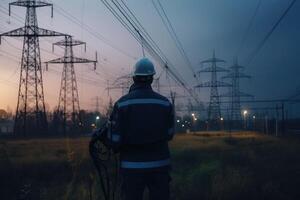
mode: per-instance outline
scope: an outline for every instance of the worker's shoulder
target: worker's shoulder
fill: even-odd
[[[117,100],[116,104],[118,104],[119,103],[127,100],[130,99],[130,93],[129,93],[125,95],[124,95]]]
[[[170,103],[169,99],[166,97],[154,91],[152,91],[153,95],[153,97],[159,99],[167,101]]]
[[[167,102],[170,103],[168,99],[164,96],[158,93],[151,89],[152,90],[147,90],[133,91],[131,94],[130,92],[128,97],[131,99],[135,99],[133,98],[140,99],[153,99],[162,100]]]
[[[167,102],[163,104],[166,104],[171,105],[170,101],[164,96],[152,90],[147,90],[149,91],[133,91],[121,97],[116,103],[117,104],[118,104],[129,101],[136,100],[145,100],[147,102],[152,99],[161,100]]]

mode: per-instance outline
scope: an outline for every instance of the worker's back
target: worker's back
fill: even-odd
[[[167,164],[169,157],[169,153],[167,141],[172,137],[168,134],[173,132],[173,127],[169,127],[173,120],[172,107],[168,99],[153,91],[150,85],[140,84],[134,84],[131,88],[129,93],[121,98],[117,103],[119,111],[119,119],[122,132],[121,159],[121,166],[126,168],[126,163],[130,162],[151,161],[163,161]]]

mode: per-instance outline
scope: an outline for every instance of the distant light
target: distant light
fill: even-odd
[[[99,120],[101,118],[98,116],[96,116],[96,120]]]
[[[95,127],[95,124],[91,124],[92,127]]]
[[[188,121],[185,121],[185,123],[188,123]]]
[[[219,119],[222,121],[225,119],[222,117]]]
[[[247,109],[246,111],[245,109],[243,112],[244,115],[247,115],[248,113]]]
[[[197,121],[197,118],[194,118],[195,121]]]
[[[194,118],[195,114],[194,113],[191,114]]]
[[[254,115],[253,118],[254,119],[257,117]]]
[[[181,122],[179,121],[181,120],[177,120],[177,123]]]
[[[186,125],[182,124],[182,128],[183,127]]]

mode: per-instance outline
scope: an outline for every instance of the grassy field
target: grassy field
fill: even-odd
[[[218,132],[214,133],[203,132],[189,135],[178,135],[171,144],[172,158],[173,165],[171,189],[173,199],[192,200],[209,199],[300,199],[300,140],[296,138],[277,138],[251,133],[236,133],[231,135]],[[93,165],[88,155],[87,148],[89,138],[77,138],[73,139],[41,139],[19,140],[0,140],[0,200],[21,199],[43,199],[47,200],[72,199],[86,200],[93,199],[102,199],[98,179]]]

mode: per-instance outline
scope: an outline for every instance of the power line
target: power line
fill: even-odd
[[[145,29],[140,27],[136,25],[142,26],[135,16],[132,12],[126,12],[129,8],[125,6],[125,8],[121,6],[118,1],[112,0],[112,2],[118,11],[116,11],[110,3],[106,0],[100,0],[110,11],[119,21],[133,36],[148,52],[153,58],[157,60],[164,69],[168,70],[172,77],[176,82],[178,84],[182,87],[198,102],[198,100],[193,90],[188,87],[184,80],[176,70],[172,64],[167,58],[157,45],[152,39],[148,33],[142,30]],[[123,5],[126,5],[124,1],[122,1]]]
[[[197,77],[195,70],[193,68],[189,58],[188,57],[184,49],[182,44],[179,39],[172,24],[169,19],[162,5],[159,0],[157,0],[158,4],[158,6],[156,4],[154,0],[152,0],[152,3],[154,6],[162,21],[170,35],[174,42],[177,48],[184,59],[187,65],[190,69],[194,77],[198,82]],[[157,7],[159,6],[159,8]],[[160,8],[160,10],[158,9]]]
[[[105,6],[113,15],[125,28],[136,40],[140,42],[141,38],[137,37],[134,31],[130,28],[122,18],[114,9],[106,0],[101,0],[102,2]],[[113,3],[116,5],[114,2]]]
[[[127,10],[130,14],[129,16],[127,13],[128,18],[132,20],[133,24],[140,29],[145,33],[145,39],[149,40],[149,42],[154,48],[155,49],[161,54],[163,54],[159,47],[158,46],[152,38],[148,32],[142,25],[136,17],[135,15],[123,0],[121,0],[122,3]],[[120,7],[121,8],[123,7],[117,2],[119,1],[116,1]],[[127,12],[123,9],[125,12],[123,13],[126,13]],[[143,40],[143,36],[142,38],[139,39]]]
[[[119,48],[114,45],[107,39],[102,35],[89,26],[90,25],[85,24],[69,13],[64,9],[56,4],[53,5],[59,9],[55,11],[60,14],[62,16],[76,25],[82,28],[87,32],[91,34],[93,36],[100,41],[101,41],[128,57],[133,58],[131,59],[136,59],[135,57],[131,55]]]
[[[83,23],[64,9],[56,4],[53,5],[59,9],[55,11],[70,21],[75,24],[82,28],[87,32],[93,36],[97,39],[103,42],[114,49],[126,56],[131,58],[135,60],[135,56],[129,54],[123,50],[117,47],[113,44],[107,39],[102,35],[96,31],[88,25],[84,23]]]
[[[253,15],[252,16],[250,20],[247,28],[244,35],[238,48],[236,54],[238,56],[242,50],[244,46],[250,31],[253,26],[254,20],[256,17],[259,9],[261,5],[262,0],[258,0],[258,2]]]
[[[258,45],[257,47],[250,56],[247,63],[249,65],[253,60],[258,53],[262,48],[266,42],[270,37],[272,34],[276,29],[280,23],[288,13],[293,6],[296,2],[296,0],[292,0],[292,1],[284,12],[271,29],[266,35],[263,39]]]
[[[139,43],[142,43],[145,48],[147,48],[149,53],[157,60],[162,64],[161,57],[159,57],[157,53],[155,51],[160,51],[159,47],[156,44],[148,33],[145,29],[140,23],[134,15],[133,13],[123,1],[122,2],[125,7],[126,8],[119,7],[118,9],[121,14],[120,14],[114,9],[112,5],[109,4],[106,0],[102,0],[102,2],[110,11],[119,21]],[[126,22],[122,17],[122,15],[127,15],[126,19],[130,20],[135,19],[129,24],[131,24],[131,26],[126,23]],[[121,6],[120,3],[116,2],[113,4],[116,6]],[[132,16],[131,16],[124,10],[125,8]],[[135,24],[138,27],[130,27]],[[144,35],[143,34],[144,37],[141,36],[141,31],[142,31]],[[178,85],[178,80],[175,79],[174,79]],[[169,68],[168,67],[167,65],[165,69]],[[182,88],[182,86],[180,83],[179,86],[180,84]],[[151,45],[149,43],[150,41]],[[165,65],[164,62],[163,65]],[[152,47],[150,46],[153,45]]]
[[[0,49],[0,52],[4,53],[5,54],[6,54],[6,56],[4,55],[2,56],[8,57],[10,57],[10,59],[16,61],[14,62],[20,63],[20,61],[16,59],[16,56],[4,50]]]
[[[169,63],[169,65],[171,65],[167,58],[146,30],[141,24],[138,20],[133,13],[125,3],[123,0],[122,2],[125,7],[129,12],[129,15],[126,11],[120,4],[118,1],[113,0],[112,3],[114,4],[121,14],[125,19],[124,21],[121,16],[110,6],[110,8],[120,17],[118,18],[122,20],[122,23],[123,27],[125,23],[125,27],[141,45],[148,49],[149,53],[153,55],[158,61],[162,61],[162,64]],[[176,75],[175,73],[175,69],[173,69],[171,73],[172,73],[179,78],[180,75],[176,72]],[[107,4],[109,4],[106,0],[101,0],[103,3],[103,1]],[[126,21],[130,24],[128,25],[127,23],[126,25]],[[180,79],[179,82],[183,82]]]

